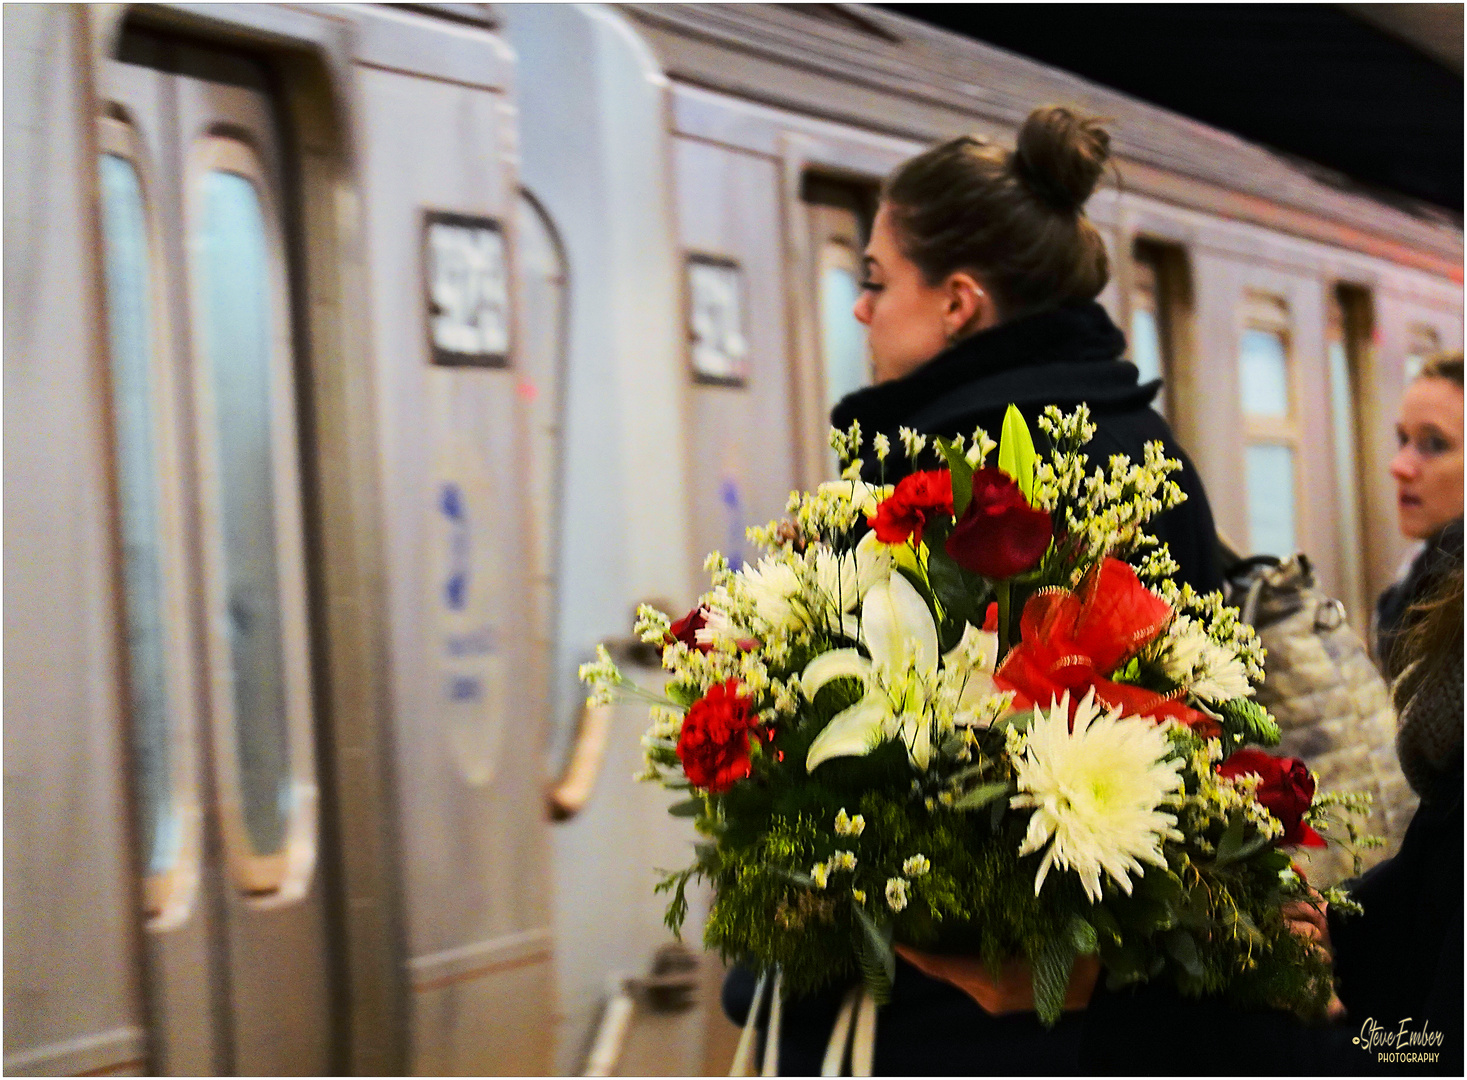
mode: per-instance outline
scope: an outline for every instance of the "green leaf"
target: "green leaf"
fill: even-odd
[[[1092,924],[1077,914],[1071,916],[1068,929],[1071,944],[1077,955],[1088,955],[1096,952],[1098,945],[1098,938],[1096,929]]]
[[[1215,861],[1220,866],[1236,860],[1238,853],[1242,850],[1244,837],[1244,821],[1241,815],[1234,815],[1230,820],[1217,846],[1217,851]]]
[[[896,958],[891,942],[891,926],[879,926],[872,916],[860,905],[854,905],[853,909],[863,933],[859,955],[860,962],[867,986],[878,1005],[889,1002],[896,971]]]
[[[1173,929],[1163,936],[1162,941],[1168,953],[1172,956],[1188,975],[1196,979],[1201,979],[1205,973],[1194,937],[1188,931],[1181,929]]]
[[[682,818],[695,818],[703,811],[705,803],[701,796],[673,804],[668,810],[669,815]]]
[[[994,800],[1010,792],[1011,788],[1009,781],[1000,781],[981,785],[954,801],[953,808],[960,811],[975,810],[982,808]]]
[[[1046,940],[1038,956],[1032,958],[1035,1006],[1040,1020],[1045,1026],[1051,1027],[1060,1019],[1076,952],[1070,934],[1056,934]]]
[[[1035,450],[1031,434],[1023,417],[1015,405],[1010,404],[1007,408],[1002,425],[998,456],[998,467],[1015,480],[1027,501],[1033,502]]]
[[[940,544],[933,542],[928,547],[928,579],[935,597],[941,605],[949,622],[959,628],[965,623],[982,622],[976,612],[976,605],[964,577],[964,571],[947,554]]]
[[[935,443],[948,465],[951,475],[954,515],[955,519],[961,518],[971,501],[973,469],[969,466],[963,453],[945,439],[938,438]]]
[[[1257,743],[1266,746],[1276,746],[1280,740],[1280,730],[1277,721],[1254,698],[1235,698],[1219,706],[1225,730],[1240,744]]]
[[[1090,921],[1097,935],[1098,943],[1104,943],[1108,945],[1120,945],[1122,941],[1121,927],[1109,909],[1098,903],[1092,907],[1090,914]]]
[[[1136,895],[1158,903],[1173,904],[1180,900],[1184,891],[1183,883],[1179,877],[1166,868],[1152,866],[1147,868],[1145,874],[1135,880],[1134,889]]]

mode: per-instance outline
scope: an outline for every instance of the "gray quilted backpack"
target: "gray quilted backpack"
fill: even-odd
[[[1395,748],[1396,723],[1389,690],[1359,636],[1348,625],[1343,604],[1319,591],[1306,555],[1300,554],[1282,562],[1272,556],[1258,556],[1236,563],[1228,573],[1225,593],[1259,635],[1267,651],[1264,680],[1258,690],[1258,701],[1272,713],[1281,727],[1281,744],[1272,753],[1300,758],[1317,774],[1321,789],[1370,792],[1375,802],[1365,830],[1385,838],[1386,846],[1361,851],[1362,870],[1397,852],[1417,802],[1401,770]],[[1347,851],[1333,846],[1327,849],[1299,849],[1296,856],[1316,887],[1331,885],[1353,875],[1353,860]]]

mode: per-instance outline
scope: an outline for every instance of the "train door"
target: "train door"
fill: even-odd
[[[778,238],[781,228],[778,167],[770,159],[680,137],[673,142],[679,235],[683,249],[692,390],[688,435],[695,582],[703,580],[702,553],[719,550],[735,565],[747,557],[745,527],[780,516],[796,477],[791,375],[787,364],[786,285]]]
[[[323,894],[293,335],[283,224],[280,145],[263,73],[245,60],[137,38],[122,53],[145,63],[106,61],[101,76],[105,108],[100,137],[106,272],[123,530],[132,739],[156,1068],[173,1073],[320,1073],[333,1069],[331,1000]]]

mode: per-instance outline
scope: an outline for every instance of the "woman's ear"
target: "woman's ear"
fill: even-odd
[[[944,319],[948,340],[952,342],[977,332],[991,328],[999,323],[998,311],[990,291],[976,277],[965,271],[956,271],[949,276],[945,284],[946,299]]]

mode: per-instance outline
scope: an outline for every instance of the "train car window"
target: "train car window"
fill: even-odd
[[[1288,394],[1287,361],[1283,336],[1275,331],[1256,328],[1244,329],[1241,345],[1240,370],[1243,407],[1245,414],[1251,417],[1283,418],[1288,416],[1290,403]]]
[[[1247,485],[1250,545],[1253,553],[1275,555],[1283,559],[1293,554],[1295,547],[1294,449],[1290,446],[1273,443],[1260,443],[1248,446],[1246,454],[1246,479]]]
[[[166,666],[164,573],[161,537],[159,466],[155,444],[155,304],[151,249],[141,181],[135,162],[120,154],[104,152],[100,161],[104,250],[123,551],[123,582],[126,622],[131,725],[139,809],[139,829],[146,874],[152,879],[167,873],[178,861],[180,836],[171,775],[168,685]]]
[[[1247,299],[1239,345],[1239,391],[1246,438],[1245,466],[1250,546],[1253,553],[1287,557],[1293,554],[1297,543],[1297,467],[1299,439],[1291,382],[1289,310],[1280,298],[1254,294]]]
[[[1404,361],[1404,377],[1407,382],[1414,379],[1419,373],[1427,358],[1441,350],[1440,336],[1435,328],[1426,324],[1416,324],[1409,328],[1407,349]]]
[[[227,137],[208,137],[195,156],[190,234],[195,302],[201,461],[210,617],[208,622],[214,681],[212,697],[226,856],[239,889],[256,896],[299,889],[314,858],[315,785],[304,602],[304,567],[294,409],[294,391],[282,245],[263,166],[249,145]]]

